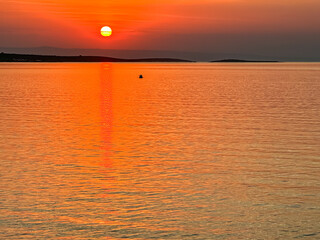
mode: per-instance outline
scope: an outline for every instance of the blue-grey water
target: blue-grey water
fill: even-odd
[[[261,63],[215,64],[194,63],[186,64],[62,63],[1,63],[0,68],[0,195],[0,239],[320,239],[320,63]],[[143,73],[143,80],[137,77]]]

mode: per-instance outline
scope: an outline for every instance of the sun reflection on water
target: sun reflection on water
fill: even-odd
[[[66,238],[107,239],[210,239],[214,237],[228,239],[276,237],[291,238],[317,233],[318,228],[316,211],[319,207],[318,200],[320,189],[318,179],[319,120],[318,116],[319,98],[316,90],[319,86],[319,64],[245,64],[120,64],[110,63],[88,64],[43,64],[0,64],[0,107],[1,111],[0,128],[2,135],[0,140],[2,205],[1,211],[3,230],[0,235],[4,239],[61,239]],[[137,78],[141,74],[145,75],[143,79]]]

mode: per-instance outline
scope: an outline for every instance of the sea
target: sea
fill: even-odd
[[[0,63],[0,239],[106,239],[110,240],[131,239],[187,239],[320,239],[320,63]]]

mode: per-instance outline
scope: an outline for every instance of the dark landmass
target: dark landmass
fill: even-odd
[[[97,56],[67,56],[45,55],[22,54],[0,53],[0,62],[192,62],[192,61],[180,59],[172,58],[154,58],[134,59],[126,59],[116,58]]]
[[[213,60],[226,59],[241,59],[264,60],[271,60],[275,59],[283,61],[287,61],[289,59],[284,59],[278,56],[269,56],[252,54],[240,53],[214,52],[189,51],[159,50],[146,50],[138,49],[134,50],[130,49],[101,49],[69,48],[61,48],[46,46],[41,47],[19,48],[12,48],[0,46],[0,52],[21,54],[42,55],[70,56],[105,56],[114,58],[127,59],[135,59],[158,58],[172,58],[185,59],[204,62],[208,62]]]
[[[260,63],[265,63],[280,62],[278,61],[262,60],[249,60],[233,59],[222,59],[224,60],[220,60],[210,61],[211,62],[223,62],[238,63],[255,63],[255,62],[257,63],[262,62]]]
[[[318,52],[314,49],[310,52],[293,51],[287,54],[281,53],[263,52],[251,52],[245,49],[239,49],[235,52],[232,50],[226,52],[217,50],[204,51],[194,50],[148,50],[138,49],[134,50],[130,49],[123,49],[79,48],[61,48],[49,46],[35,47],[10,47],[0,46],[0,52],[21,54],[67,56],[105,56],[113,58],[128,59],[164,58],[185,59],[203,62],[207,62],[215,60],[228,59],[250,59],[253,61],[268,61],[277,60],[283,62],[320,62],[319,50]]]
[[[5,53],[1,52],[0,55],[0,62],[195,62],[193,61],[175,58],[146,58],[128,59],[108,57],[98,56],[84,56],[80,55],[76,56],[68,56],[46,55],[24,54],[17,54]],[[272,63],[280,61],[262,60],[252,60],[230,59],[224,59],[220,60],[209,61],[213,63],[215,62],[226,63]]]

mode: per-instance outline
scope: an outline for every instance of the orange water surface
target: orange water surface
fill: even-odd
[[[319,224],[320,202],[320,63],[258,63],[218,64],[192,63],[188,64],[136,63],[1,63],[0,68],[0,140],[1,206],[0,239],[250,239],[289,239],[300,238],[315,239],[320,238]],[[141,73],[145,78],[139,79]]]

